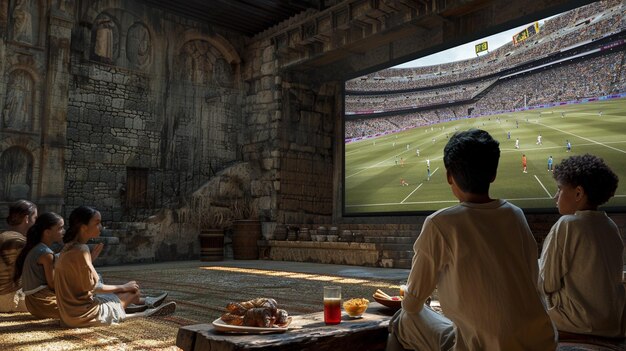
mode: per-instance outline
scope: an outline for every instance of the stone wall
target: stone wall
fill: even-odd
[[[72,10],[41,0],[24,0],[18,1],[0,0],[0,170],[0,218],[5,219],[8,203],[21,198],[28,198],[37,203],[41,210],[61,211],[63,202],[64,182],[65,117],[67,109],[69,54],[71,31],[73,25]]]
[[[239,53],[224,37],[203,24],[167,14],[134,2],[107,1],[93,2],[81,2],[80,20],[73,33],[72,78],[73,88],[69,97],[66,173],[66,212],[81,204],[90,204],[100,209],[104,220],[114,222],[144,218],[162,207],[175,206],[177,199],[191,193],[218,171],[238,160],[238,137],[241,126],[241,96],[239,70]],[[128,179],[133,170],[141,175],[141,179]]]
[[[333,136],[336,130],[335,125],[338,86],[337,82],[315,83],[309,76],[296,73],[290,74],[280,74],[275,44],[268,40],[261,40],[251,44],[246,58],[249,63],[245,68],[244,79],[251,88],[246,100],[245,118],[249,127],[245,145],[243,150],[245,159],[259,162],[264,173],[258,187],[259,191],[252,194],[262,198],[260,202],[261,217],[280,223],[316,223],[328,221],[332,217],[333,199],[331,190],[333,186]]]

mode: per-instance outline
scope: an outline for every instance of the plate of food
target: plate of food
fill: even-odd
[[[381,304],[392,309],[397,310],[401,308],[402,298],[402,296],[391,296],[379,289],[377,289],[373,296],[376,301]]]
[[[218,331],[224,332],[237,333],[261,334],[268,333],[280,333],[285,332],[289,329],[288,326],[291,322],[292,318],[288,317],[287,323],[279,325],[274,325],[271,327],[256,327],[241,325],[233,325],[227,323],[220,317],[212,322],[213,327]]]
[[[287,331],[292,319],[284,309],[279,309],[276,300],[269,298],[258,298],[252,300],[240,302],[232,302],[228,304],[225,309],[225,313],[219,318],[213,321],[212,324],[217,331],[235,333],[249,333],[253,334],[270,333],[279,333]]]

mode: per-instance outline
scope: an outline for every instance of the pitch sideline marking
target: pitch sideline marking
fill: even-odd
[[[404,203],[409,197],[423,185],[423,183],[420,183],[413,191],[400,202],[400,204]]]
[[[438,166],[431,174],[430,177],[434,176],[434,175],[439,168]]]
[[[536,124],[541,125],[548,128],[556,130],[565,134],[568,134],[581,139],[600,145],[619,152],[624,153],[626,154],[626,151],[619,149],[613,147],[588,138],[583,137],[573,133],[562,130],[561,129],[546,125],[546,124],[535,122]]]
[[[400,204],[402,204],[416,191],[424,184],[422,183],[420,183],[415,189],[400,202]],[[437,167],[430,176],[432,177],[439,168],[440,167]]]
[[[539,183],[544,190],[548,195],[549,198],[553,198],[553,197],[543,184],[535,174],[534,176],[535,178]]]

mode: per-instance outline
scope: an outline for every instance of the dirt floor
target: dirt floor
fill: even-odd
[[[225,261],[224,263],[178,262],[147,265],[133,265],[97,268],[107,284],[120,284],[135,279],[145,293],[152,295],[164,291],[169,293],[168,300],[177,301],[177,312],[171,316],[143,319],[132,319],[115,326],[77,329],[62,329],[56,320],[36,320],[28,314],[0,314],[0,349],[25,351],[66,350],[176,350],[175,341],[178,327],[182,325],[210,323],[220,316],[225,305],[232,301],[243,301],[259,297],[272,297],[293,316],[322,310],[322,293],[324,285],[338,285],[342,287],[342,298],[365,297],[370,299],[375,289],[381,289],[395,296],[400,285],[408,270],[361,269],[361,267],[280,263],[261,261]]]

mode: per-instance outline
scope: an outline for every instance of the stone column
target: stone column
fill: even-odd
[[[4,83],[3,78],[5,75],[6,49],[7,25],[9,0],[0,0],[0,110],[4,100]]]
[[[6,35],[7,31],[8,13],[9,1],[7,0],[0,0],[0,33],[5,33],[4,35],[0,36],[0,41],[4,42],[4,40],[3,36]]]
[[[39,203],[47,210],[60,212],[64,196],[65,170],[65,151],[66,141],[69,82],[70,77],[69,70],[71,32],[73,25],[73,19],[70,13],[53,8],[50,11],[47,69],[46,80],[43,95],[44,109],[41,128],[42,132],[41,173],[39,195],[40,193]]]

